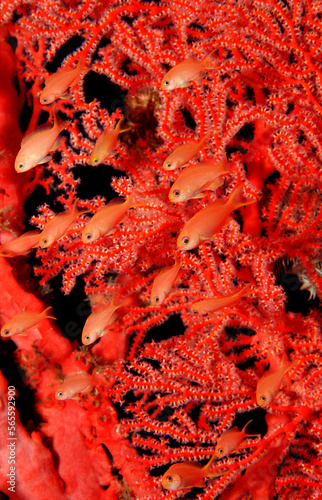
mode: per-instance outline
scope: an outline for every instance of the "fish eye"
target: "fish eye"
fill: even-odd
[[[166,477],[167,482],[172,482],[173,481],[173,477],[169,475]]]
[[[218,454],[221,455],[223,452],[223,448],[219,448],[218,450]]]
[[[166,86],[168,86],[170,83],[170,81],[168,80],[166,80],[162,83]]]
[[[183,237],[182,239],[182,243],[183,245],[187,245],[188,244],[190,240],[189,241],[189,237]]]
[[[45,97],[43,97],[42,100],[43,103],[47,103],[47,100],[49,100]]]
[[[23,163],[19,163],[17,166],[18,170],[19,169],[23,168]]]
[[[157,296],[156,295],[153,299],[153,302],[158,303],[160,300],[161,299]]]
[[[180,194],[180,190],[176,189],[178,190],[174,190],[173,193],[172,193],[174,197],[178,197]]]
[[[88,233],[85,235],[85,239],[88,240],[92,239],[92,233]]]
[[[3,335],[5,336],[9,335],[10,331],[11,330],[7,329],[3,331]]]
[[[165,168],[170,169],[172,165],[173,164],[169,161],[168,161],[165,166]]]
[[[64,392],[60,391],[58,392],[57,393],[57,397],[59,398],[63,397],[63,393]]]
[[[45,245],[49,242],[48,241],[47,238],[43,238],[41,241],[42,244]]]
[[[266,402],[266,396],[265,395],[261,395],[260,397],[260,401],[262,402]]]
[[[93,164],[97,164],[98,162],[98,158],[96,157],[94,157],[92,161]]]
[[[84,340],[86,343],[90,341],[90,336],[88,335],[87,334],[84,338]]]

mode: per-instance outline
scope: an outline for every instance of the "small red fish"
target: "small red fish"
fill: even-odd
[[[137,205],[132,202],[132,199],[135,193],[134,191],[124,202],[119,198],[112,199],[107,205],[95,213],[94,215],[85,227],[82,233],[82,241],[85,243],[91,243],[97,240],[101,236],[110,234],[114,229],[115,226],[120,223],[129,209]]]
[[[206,190],[216,189],[223,184],[222,176],[226,175],[230,173],[227,163],[226,156],[225,156],[224,160],[220,163],[209,160],[197,163],[183,170],[172,186],[169,193],[169,200],[176,203],[186,201],[192,198],[201,197],[203,196],[202,192]]]
[[[119,120],[115,128],[113,129],[109,128],[104,131],[100,136],[97,141],[92,152],[90,160],[92,166],[95,166],[103,162],[106,158],[115,154],[114,150],[117,144],[118,136],[123,133],[131,129],[131,127],[126,127],[121,129],[122,124],[122,120]]]
[[[62,237],[77,217],[82,214],[88,211],[84,211],[78,212],[77,207],[78,197],[74,203],[71,211],[69,211],[56,215],[51,219],[47,223],[45,227],[39,236],[39,247],[43,248],[47,248],[54,242]]]
[[[247,284],[243,289],[236,293],[232,295],[222,297],[218,297],[202,300],[195,303],[191,305],[191,311],[202,314],[212,313],[225,307],[230,306],[236,302],[241,298],[253,293],[252,288],[250,284]]]
[[[208,132],[198,143],[192,142],[187,143],[179,146],[167,157],[163,164],[163,168],[166,170],[173,170],[183,166],[191,160],[197,155],[199,151],[205,147],[205,141],[208,136],[212,132]]]
[[[17,172],[20,173],[30,170],[39,164],[47,163],[51,158],[51,157],[48,153],[57,149],[61,144],[61,138],[58,137],[63,130],[69,126],[70,121],[64,121],[59,117],[58,113],[54,110],[54,122],[52,127],[51,124],[46,124],[37,128],[36,130],[23,137],[21,144],[21,147],[16,157],[14,165]]]
[[[50,306],[40,313],[34,313],[24,312],[15,314],[12,319],[3,326],[1,330],[1,337],[8,338],[14,335],[23,335],[24,331],[37,325],[41,321],[48,318],[52,319],[56,319],[55,317],[47,313],[51,310]]]
[[[182,262],[176,260],[173,266],[163,268],[155,278],[153,282],[151,293],[151,305],[158,305],[162,304],[165,299],[169,294],[173,285],[175,282],[179,272]]]
[[[127,301],[127,299],[118,305],[114,305],[114,296],[111,302],[108,306],[104,305],[97,308],[91,313],[87,319],[83,328],[82,335],[82,343],[85,345],[90,345],[106,333],[107,327],[113,323],[117,318],[116,310],[124,306]]]
[[[178,248],[182,250],[189,250],[195,248],[205,241],[210,240],[218,232],[230,222],[230,215],[233,211],[242,206],[257,202],[257,200],[243,200],[241,195],[242,189],[241,185],[237,187],[228,200],[218,199],[213,203],[193,216],[185,225],[179,235],[177,242]]]
[[[247,427],[252,421],[251,419],[244,427],[241,432],[236,425],[233,428],[226,431],[221,435],[217,443],[215,450],[215,454],[216,458],[222,458],[230,454],[236,450],[239,446],[245,437],[258,437],[261,435],[257,434],[256,435],[247,433]]]
[[[199,463],[189,462],[185,462],[173,464],[165,473],[162,478],[162,485],[164,489],[174,491],[183,489],[187,492],[194,487],[204,488],[205,484],[205,478],[213,478],[222,476],[226,471],[211,473],[209,469],[216,455],[213,455],[208,463],[203,468]]]
[[[10,241],[4,243],[0,248],[0,255],[6,257],[11,257],[23,255],[27,254],[32,248],[37,247],[38,242],[39,238],[40,232],[39,230],[33,230],[27,232],[16,238]]]
[[[172,90],[178,88],[184,88],[190,86],[191,81],[205,77],[205,70],[214,69],[216,68],[216,65],[209,60],[214,51],[209,53],[203,61],[199,62],[193,59],[188,59],[180,63],[179,63],[169,70],[163,78],[161,84],[161,90]]]
[[[60,98],[69,98],[67,91],[69,87],[73,85],[81,74],[82,73],[87,73],[92,68],[82,68],[81,58],[78,62],[76,68],[63,68],[52,74],[46,79],[44,88],[40,94],[40,103],[43,105],[47,105],[52,103],[56,100]]]
[[[297,364],[297,361],[293,362],[289,362],[286,355],[284,353],[280,367],[276,370],[277,369],[270,369],[266,372],[263,375],[258,382],[256,392],[256,396],[257,404],[263,408],[266,408],[275,398],[280,390],[282,383],[283,378],[285,374]]]
[[[86,372],[80,372],[75,374],[66,376],[64,382],[56,392],[54,397],[58,400],[76,399],[79,393],[87,392],[92,389],[93,383],[93,376]]]

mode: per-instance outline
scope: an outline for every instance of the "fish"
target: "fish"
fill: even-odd
[[[50,75],[46,80],[44,89],[41,92],[39,97],[41,105],[48,105],[61,98],[64,99],[70,97],[67,91],[69,87],[73,85],[81,74],[89,72],[92,69],[88,67],[82,67],[81,59],[79,59],[77,66],[74,68],[63,68]]]
[[[68,399],[76,399],[79,393],[87,392],[91,390],[93,385],[93,376],[86,372],[80,372],[75,374],[66,376],[64,381],[62,385],[58,388],[55,394],[55,398],[60,401]]]
[[[201,193],[206,190],[216,189],[223,184],[223,179],[220,177],[231,173],[229,168],[227,165],[226,155],[220,163],[209,160],[195,164],[183,170],[172,186],[169,192],[169,201],[177,203],[186,201],[192,198],[202,197]]]
[[[214,51],[214,50],[207,55],[203,61],[197,61],[193,59],[188,59],[183,61],[179,63],[169,70],[163,78],[161,82],[161,89],[169,91],[178,88],[185,88],[191,85],[191,82],[194,80],[203,78],[205,75],[205,70],[216,69],[216,65],[209,60]]]
[[[216,458],[222,458],[234,452],[239,446],[245,437],[260,437],[260,434],[251,434],[247,433],[247,427],[252,421],[251,419],[244,427],[241,432],[236,425],[231,429],[224,432],[219,438],[215,448],[215,454],[214,452]]]
[[[197,155],[199,151],[205,147],[204,144],[206,139],[211,132],[209,132],[198,142],[200,143],[191,142],[178,146],[166,159],[163,164],[163,168],[166,170],[173,170],[183,166],[191,160]]]
[[[266,372],[263,375],[260,379],[257,384],[256,393],[256,400],[259,407],[266,408],[274,400],[280,390],[282,383],[284,375],[298,363],[298,361],[293,362],[289,362],[287,357],[284,353],[280,367],[276,370],[277,369],[270,369]]]
[[[111,302],[108,306],[104,305],[97,308],[89,315],[87,319],[83,328],[82,335],[82,341],[83,345],[90,345],[105,334],[107,327],[113,323],[117,318],[116,311],[127,303],[127,299],[118,305],[114,305],[114,295]]]
[[[151,292],[151,296],[150,300],[152,305],[158,305],[162,304],[170,292],[172,287],[175,282],[179,272],[182,262],[176,259],[176,260],[173,266],[165,267],[162,269],[154,279]]]
[[[114,198],[104,207],[96,212],[91,219],[86,225],[82,233],[82,239],[83,243],[92,243],[102,236],[110,234],[114,229],[116,225],[120,223],[129,209],[137,205],[132,202],[135,191],[133,191],[131,195],[122,203],[122,198]]]
[[[13,257],[22,255],[26,255],[32,248],[37,247],[38,242],[39,238],[40,232],[39,230],[33,230],[22,234],[22,235],[7,242],[0,246],[0,256],[7,257]]]
[[[103,162],[105,158],[109,156],[113,156],[115,154],[114,150],[117,144],[118,136],[123,133],[131,129],[131,126],[121,129],[122,121],[120,119],[114,129],[108,128],[101,134],[97,141],[91,154],[90,161],[91,165],[95,166]]]
[[[218,199],[213,203],[193,216],[185,225],[178,237],[177,242],[178,248],[182,250],[190,250],[197,247],[202,243],[210,239],[224,227],[230,223],[230,213],[242,206],[257,202],[257,200],[253,200],[247,201],[242,198],[242,185],[239,185],[234,191],[228,200],[224,199]]]
[[[219,477],[226,473],[227,470],[219,472],[209,472],[209,469],[213,461],[216,458],[214,454],[207,464],[203,467],[197,462],[185,462],[173,464],[164,474],[161,481],[164,489],[172,491],[177,491],[183,489],[187,492],[191,490],[191,488],[196,487],[203,488],[205,485],[205,479]]]
[[[39,248],[47,248],[53,243],[64,235],[75,219],[80,215],[89,211],[77,211],[77,204],[79,199],[77,198],[74,203],[71,211],[66,212],[56,215],[51,219],[47,223],[45,227],[39,236],[38,243]]]
[[[53,126],[47,124],[40,127],[23,138],[21,143],[21,147],[16,157],[14,165],[17,172],[20,173],[25,172],[33,168],[39,164],[47,163],[51,158],[51,157],[48,153],[57,149],[62,144],[62,139],[58,137],[61,132],[68,127],[71,122],[69,121],[63,121],[54,109],[54,121]]]
[[[18,313],[12,317],[12,319],[3,326],[0,333],[1,337],[8,338],[14,335],[25,335],[23,332],[26,330],[35,326],[44,319],[57,319],[52,315],[47,313],[53,308],[49,307],[39,313],[34,313],[26,312]]]
[[[250,284],[248,284],[241,290],[235,294],[221,297],[217,297],[203,300],[193,303],[191,307],[191,311],[196,313],[203,314],[213,313],[225,307],[230,306],[243,297],[253,293],[252,288]]]

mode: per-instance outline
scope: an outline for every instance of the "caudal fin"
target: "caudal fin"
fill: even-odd
[[[250,200],[245,198],[243,192],[243,185],[239,185],[233,192],[230,197],[227,203],[233,207],[231,211],[233,211],[240,207],[255,203],[257,203],[257,199],[253,200],[255,199]]]

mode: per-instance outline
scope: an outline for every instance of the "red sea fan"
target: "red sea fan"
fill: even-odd
[[[34,395],[33,423],[16,418],[15,497],[19,499],[43,498],[46,483],[52,498],[133,498],[141,500],[179,498],[259,500],[321,498],[321,313],[319,307],[321,292],[321,113],[322,109],[321,12],[320,2],[264,1],[188,2],[184,1],[45,1],[40,4],[18,0],[1,3],[1,22],[4,38],[13,45],[18,68],[16,85],[24,99],[22,126],[27,133],[53,117],[53,106],[40,106],[39,95],[49,74],[81,64],[86,72],[70,86],[66,99],[57,100],[55,108],[63,119],[71,121],[52,160],[28,173],[16,174],[12,166],[20,141],[18,118],[22,97],[17,97],[13,85],[15,60],[7,45],[8,85],[1,87],[2,108],[8,124],[17,132],[17,142],[1,141],[7,155],[0,193],[2,239],[23,231],[21,211],[26,195],[32,193],[26,204],[32,227],[42,229],[54,214],[71,208],[77,197],[80,214],[67,232],[47,249],[36,248],[27,264],[24,257],[1,263],[4,299],[1,308],[3,324],[24,306],[39,310],[43,307],[33,293],[52,297],[60,292],[66,296],[53,306],[61,331],[46,323],[30,331],[26,337],[12,337],[17,347],[14,358],[24,382]],[[205,191],[205,196],[175,205],[168,200],[169,190],[180,170],[167,171],[161,166],[168,155],[185,142],[199,142],[207,134],[206,146],[194,160],[228,161],[230,173],[218,189]],[[213,463],[212,470],[224,472],[221,478],[208,480],[204,489],[166,491],[161,488],[161,476],[171,464],[187,460],[205,463],[212,457],[218,437],[235,424],[241,429],[249,420],[262,437],[246,439],[241,450]],[[234,212],[224,229],[191,251],[178,251],[177,238],[187,220],[216,200],[228,197],[241,184],[245,200],[257,202]],[[134,205],[112,232],[90,244],[82,242],[82,233],[91,216],[116,196],[127,197],[134,193]],[[256,406],[256,384],[268,367],[277,369],[284,354],[295,363],[274,402],[264,410]],[[78,346],[85,317],[100,304],[123,304],[103,336],[90,347]],[[185,87],[166,92],[159,87],[167,70],[186,59],[203,60],[210,54],[211,66]],[[101,133],[122,118],[131,129],[120,135],[115,154],[96,167],[90,167],[90,154]],[[53,396],[66,375],[88,370],[95,378],[93,389],[76,400],[56,401]],[[162,268],[173,265],[177,258],[182,266],[169,295],[161,305],[150,305],[152,282]],[[190,309],[193,303],[206,298],[233,295],[248,283],[253,293],[215,314],[196,314]],[[72,321],[63,318],[69,296],[78,296]],[[4,379],[0,395],[5,413],[7,390]],[[0,486],[4,494],[11,494],[3,475]],[[30,468],[23,468],[22,459],[29,450]],[[2,470],[8,472],[8,461],[1,455]],[[38,474],[43,480],[32,483],[31,478]],[[33,278],[27,274],[31,265]]]

